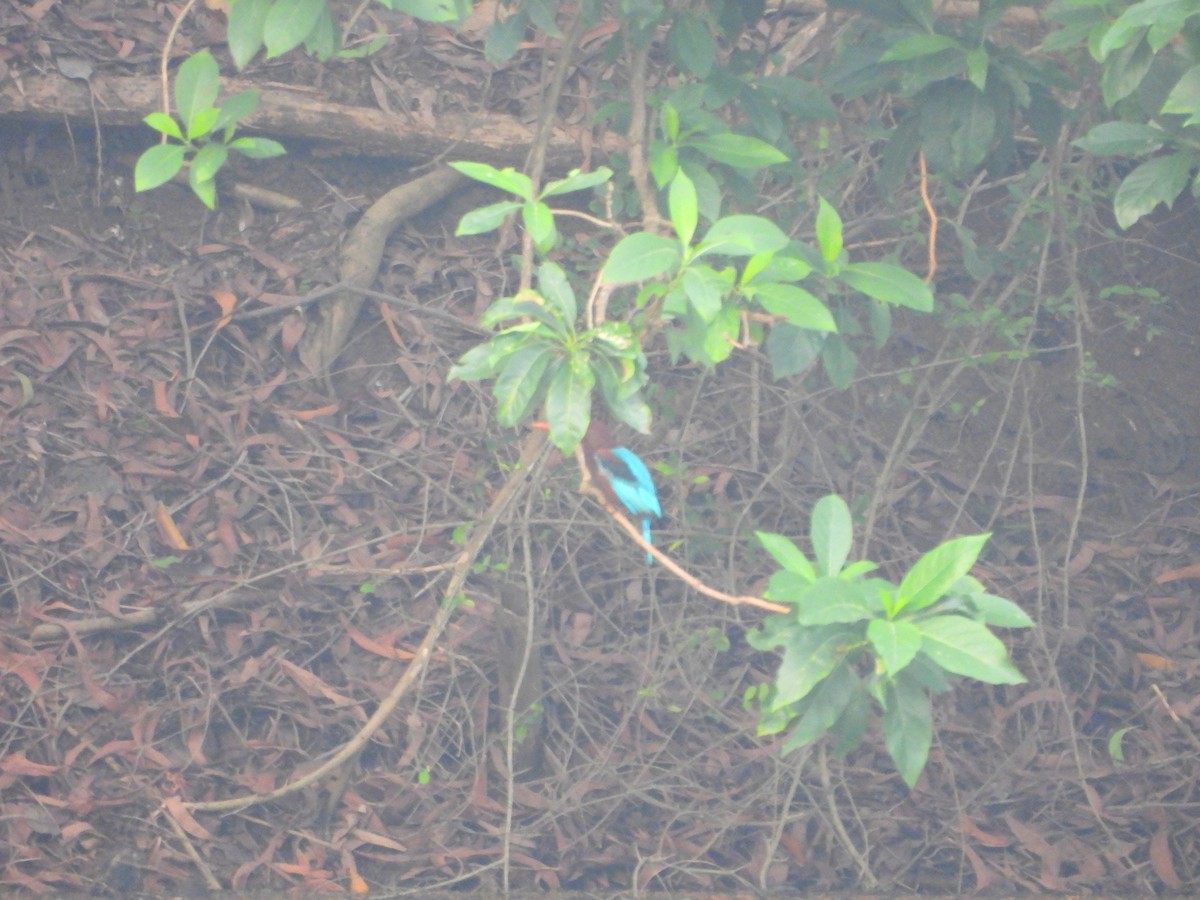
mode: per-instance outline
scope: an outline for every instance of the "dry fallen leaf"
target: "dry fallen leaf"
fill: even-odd
[[[218,331],[224,327],[231,321],[231,317],[237,303],[237,297],[229,291],[211,291],[211,296],[221,309],[222,315],[216,324],[214,330]]]
[[[164,800],[164,807],[176,822],[191,836],[201,840],[213,840],[213,835],[202,825],[195,818],[178,797],[169,797]]]
[[[164,541],[172,550],[187,551],[191,548],[174,522],[169,510],[161,502],[156,505],[154,516],[158,525]]]

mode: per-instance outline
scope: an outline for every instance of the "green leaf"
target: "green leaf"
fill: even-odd
[[[921,147],[922,140],[921,129],[921,115],[910,115],[904,117],[897,128],[892,131],[884,148],[877,181],[885,191],[892,191],[900,184],[906,172],[911,171],[912,163]]]
[[[1101,91],[1105,104],[1110,107],[1131,94],[1140,86],[1154,59],[1154,53],[1144,39],[1139,39],[1119,49],[1107,58],[1101,77]]]
[[[1122,229],[1127,229],[1143,216],[1149,213],[1160,203],[1171,204],[1181,193],[1200,157],[1191,152],[1180,152],[1165,156],[1156,157],[1141,164],[1124,178],[1114,197],[1114,210],[1117,223]]]
[[[680,10],[667,38],[667,48],[681,69],[702,80],[708,77],[716,58],[716,45],[705,22],[692,10]]]
[[[701,359],[707,358],[708,365],[716,365],[728,358],[732,353],[740,332],[741,322],[739,309],[733,304],[729,304],[722,307],[708,325],[703,342]]]
[[[558,4],[553,0],[524,0],[520,7],[527,12],[534,27],[545,34],[556,39],[563,37],[556,20],[556,15],[558,11]]]
[[[214,130],[233,126],[254,113],[258,107],[260,96],[258,90],[247,90],[234,95],[226,99],[221,105],[218,116],[213,126]]]
[[[804,597],[805,593],[817,577],[815,570],[810,578],[788,570],[778,570],[770,576],[764,598],[786,604],[796,604]]]
[[[1161,129],[1148,124],[1121,122],[1114,121],[1101,124],[1091,129],[1087,135],[1072,142],[1077,147],[1087,152],[1100,156],[1138,156],[1155,152],[1163,146],[1165,134]]]
[[[828,676],[843,658],[843,647],[848,633],[843,626],[831,625],[800,630],[788,636],[775,681],[776,690],[769,709],[776,710],[803,699],[823,680]]]
[[[187,123],[187,140],[192,141],[206,136],[211,133],[220,115],[220,109],[213,107],[196,110]]]
[[[680,279],[683,290],[695,312],[706,322],[712,321],[721,310],[723,299],[730,286],[717,272],[706,266],[690,266],[684,270]]]
[[[215,181],[211,179],[205,180],[199,179],[194,176],[194,173],[189,173],[189,185],[196,196],[210,209],[215,209],[216,201],[216,196]]]
[[[1156,0],[1147,0],[1147,4],[1156,6],[1150,16],[1152,21],[1146,38],[1153,52],[1158,53],[1182,30],[1186,21],[1200,11],[1196,6],[1194,0],[1160,0],[1161,5],[1156,4]]]
[[[509,61],[516,55],[529,23],[529,19],[523,10],[518,10],[507,18],[494,21],[488,29],[484,45],[484,58],[495,67]]]
[[[917,34],[902,38],[892,43],[888,50],[879,57],[879,62],[898,62],[931,55],[960,47],[959,42],[953,38],[938,34]]]
[[[601,280],[610,284],[627,284],[646,280],[670,273],[677,269],[680,261],[680,247],[678,241],[662,235],[640,232],[624,237],[613,249],[601,272]]]
[[[768,313],[784,317],[792,326],[824,332],[837,332],[837,326],[832,314],[824,303],[805,289],[789,284],[769,284],[755,285],[752,294],[755,301]]]
[[[692,181],[697,193],[700,216],[711,223],[720,217],[721,206],[723,198],[722,193],[722,188],[713,174],[694,160],[688,160],[680,165]]]
[[[1127,7],[1110,27],[1097,46],[1098,61],[1102,61],[1114,50],[1140,40],[1144,29],[1156,29],[1158,33],[1152,50],[1160,50],[1179,29],[1188,16],[1198,11],[1193,0],[1144,0]]]
[[[1036,623],[1021,607],[1007,599],[986,592],[971,595],[969,599],[986,625],[1010,628],[1023,628],[1034,627]]]
[[[548,205],[540,201],[533,201],[522,204],[522,216],[523,222],[538,252],[542,254],[548,253],[557,243],[558,236],[552,211]]]
[[[466,161],[450,162],[451,167],[468,177],[502,191],[514,194],[526,201],[533,201],[533,186],[529,177],[516,171],[511,167],[500,170],[487,164]]]
[[[650,153],[648,163],[651,174],[660,189],[670,182],[680,167],[677,149],[674,145],[655,140],[651,144]]]
[[[815,568],[802,551],[787,537],[779,534],[761,531],[755,531],[756,536],[763,547],[774,560],[785,570],[799,575],[808,582],[814,582],[818,576]]]
[[[172,117],[160,111],[156,111],[149,114],[144,117],[143,121],[152,128],[161,133],[165,134],[178,140],[183,141],[184,137],[183,133],[179,126]]]
[[[328,6],[322,1],[322,7],[316,22],[304,41],[305,49],[319,60],[328,61],[337,51],[340,38],[338,30]]]
[[[549,307],[556,311],[559,316],[568,327],[573,327],[578,314],[576,296],[564,270],[556,263],[547,261],[538,266],[538,286]]]
[[[172,179],[182,169],[187,148],[178,144],[161,144],[143,151],[135,166],[135,190],[139,192],[155,188]]]
[[[551,427],[550,440],[565,453],[572,452],[587,431],[590,417],[591,393],[595,383],[595,377],[588,364],[587,354],[572,354],[566,365],[561,366],[551,379],[546,398],[546,415]]]
[[[858,578],[871,572],[878,568],[877,564],[868,560],[860,560],[845,566],[840,573],[840,577],[846,580],[850,580]]]
[[[517,348],[529,341],[525,334],[503,334],[493,338],[468,350],[456,364],[447,372],[447,378],[465,381],[479,381],[489,379],[495,376],[506,362],[507,356]]]
[[[981,47],[967,52],[965,56],[968,80],[981,92],[986,91],[988,70],[990,63],[990,58],[986,49]]]
[[[807,626],[816,626],[840,623],[856,623],[872,618],[874,612],[865,601],[863,586],[834,576],[822,576],[808,586],[796,602],[796,621]]]
[[[831,732],[837,738],[833,751],[836,756],[841,757],[861,746],[869,725],[872,711],[869,696],[860,683],[858,687],[851,695],[841,715],[831,728]]]
[[[763,217],[750,215],[732,215],[717,220],[708,231],[696,250],[693,258],[709,253],[733,256],[752,256],[756,254],[777,252],[787,246],[791,239],[772,221]]]
[[[614,353],[626,360],[630,361],[639,366],[644,366],[644,359],[641,355],[641,348],[630,326],[625,322],[609,320],[599,324],[590,333],[595,341],[601,342],[605,345],[604,352],[610,355]],[[634,372],[626,372],[626,380]]]
[[[1058,101],[1050,89],[1041,84],[1030,85],[1030,104],[1024,113],[1024,117],[1035,137],[1048,149],[1055,145],[1062,130],[1066,117],[1066,110],[1063,104]]]
[[[1180,78],[1168,96],[1162,107],[1161,112],[1165,114],[1180,114],[1190,116],[1184,123],[1184,127],[1200,122],[1200,73],[1200,64],[1186,71]]]
[[[264,159],[277,157],[286,154],[286,148],[278,142],[271,139],[258,137],[241,137],[235,139],[228,144],[229,149],[234,150],[249,158],[256,159]]]
[[[932,712],[930,699],[920,688],[902,677],[887,686],[885,695],[886,701],[882,722],[886,745],[899,774],[910,789],[915,785],[925,767],[932,740]]]
[[[481,315],[481,325],[488,328],[494,327],[502,322],[516,318],[528,317],[536,321],[513,327],[532,331],[537,329],[537,322],[545,326],[553,333],[558,335],[569,329],[569,324],[566,329],[562,320],[557,314],[557,310],[548,304],[540,294],[532,290],[526,290],[513,297],[499,298]]]
[[[192,161],[190,175],[195,181],[211,181],[219,170],[224,164],[228,156],[228,150],[224,145],[217,143],[210,143],[201,147]]]
[[[877,350],[882,348],[887,342],[891,334],[892,319],[891,307],[882,302],[876,301],[868,305],[867,315],[869,332],[874,339],[874,343]]]
[[[751,283],[771,262],[775,258],[775,254],[771,253],[760,253],[752,256],[743,267],[740,275],[738,279],[738,284],[743,286]],[[770,279],[764,279],[765,282]]]
[[[609,411],[615,420],[623,423],[641,433],[650,433],[652,418],[650,407],[640,395],[632,395],[607,404]]]
[[[795,727],[780,749],[782,755],[808,745],[822,736],[836,723],[856,694],[861,692],[860,682],[849,665],[843,662],[834,669],[818,686],[804,703],[804,712],[798,717]]]
[[[443,23],[456,23],[461,22],[470,10],[461,0],[390,0],[392,9],[425,21]]]
[[[827,262],[834,262],[840,257],[843,249],[843,223],[836,209],[826,201],[824,197],[818,196],[819,206],[816,221],[816,234],[823,259]]]
[[[771,282],[791,282],[800,281],[811,275],[814,266],[807,260],[796,256],[775,254],[771,256],[766,266],[754,275],[754,281]]]
[[[343,48],[337,51],[336,56],[340,59],[359,59],[375,55],[387,45],[390,39],[379,34],[364,43],[352,48]]]
[[[541,194],[542,198],[590,189],[609,180],[612,175],[612,170],[602,166],[591,172],[583,173],[577,169],[570,172],[567,177],[547,183]]]
[[[840,496],[830,494],[820,499],[812,508],[810,531],[817,569],[823,576],[837,576],[850,553],[853,536],[853,527],[849,507]]]
[[[827,336],[821,347],[820,356],[827,375],[833,385],[839,389],[845,389],[850,385],[854,378],[857,366],[857,358],[843,337],[839,334],[832,334]]]
[[[518,424],[526,417],[539,394],[543,376],[556,356],[554,349],[541,342],[518,349],[508,355],[494,385],[493,394],[497,402],[496,418],[502,427],[512,427]]]
[[[942,668],[925,653],[921,653],[914,660],[902,673],[901,678],[909,680],[927,690],[936,693],[944,693],[950,691],[952,686],[947,676],[947,671]]]
[[[237,0],[230,5],[226,32],[228,46],[236,66],[239,70],[245,67],[263,45],[263,37],[266,18],[272,4],[272,0]]]
[[[951,80],[934,83],[919,97],[918,110],[921,144],[931,170],[962,176],[972,171],[984,161],[995,140],[997,124],[997,108],[990,97],[966,81]]]
[[[977,559],[990,534],[982,534],[953,539],[929,551],[916,562],[900,584],[896,599],[896,610],[916,611],[926,608],[941,598],[958,579],[967,574]]]
[[[698,200],[696,190],[691,180],[681,168],[675,174],[670,185],[668,201],[671,222],[682,245],[686,247],[690,245],[698,223]]]
[[[920,631],[909,621],[892,621],[877,618],[868,623],[866,634],[887,675],[892,678],[909,665],[921,649],[922,639]]]
[[[175,76],[174,91],[175,102],[178,113],[188,131],[192,132],[192,122],[199,113],[213,108],[219,89],[219,67],[209,51],[201,51],[189,57],[181,64]]]
[[[1128,726],[1119,729],[1111,735],[1107,745],[1109,755],[1111,760],[1117,764],[1121,764],[1125,762],[1125,755],[1123,749],[1123,739],[1125,735],[1131,731],[1136,729],[1136,726]]]
[[[689,139],[686,144],[715,161],[738,168],[755,169],[786,162],[789,158],[772,145],[753,137],[726,132]]]
[[[498,203],[474,209],[463,215],[455,232],[456,236],[466,236],[486,233],[492,231],[501,226],[506,219],[514,212],[523,208],[523,204],[517,201],[503,201]]]
[[[678,111],[669,100],[662,104],[660,111],[660,127],[663,135],[671,145],[675,144],[678,140],[680,124]]]
[[[773,325],[764,345],[771,365],[772,377],[776,380],[800,374],[812,366],[819,356],[826,337],[826,333],[798,328],[787,323]]]
[[[316,26],[325,7],[324,0],[276,0],[267,14],[263,26],[263,41],[266,47],[268,59],[277,57],[293,49],[306,41]]]
[[[1027,681],[1010,661],[1004,644],[981,623],[958,614],[911,620],[922,634],[922,651],[939,666],[947,671],[992,684],[1019,684]]]
[[[933,295],[931,289],[915,274],[894,264],[878,262],[860,262],[847,264],[838,277],[852,288],[874,299],[924,312],[930,312],[933,308]]]

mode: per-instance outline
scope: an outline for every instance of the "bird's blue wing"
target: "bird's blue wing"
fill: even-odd
[[[651,543],[651,517],[660,518],[662,513],[652,476],[642,460],[631,450],[622,447],[596,454],[595,459],[600,473],[608,482],[617,498],[629,512],[641,518],[643,535],[647,543]],[[653,563],[653,556],[647,552],[647,564]]]
[[[630,511],[639,515],[651,515],[658,519],[663,514],[652,477],[643,461],[632,450],[622,447],[612,449],[613,459],[600,460],[602,470],[609,479],[617,496]],[[618,461],[622,465],[618,466],[610,464]]]

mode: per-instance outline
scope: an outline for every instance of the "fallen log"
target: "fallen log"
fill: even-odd
[[[439,115],[433,128],[398,115],[371,108],[327,103],[316,90],[282,85],[261,86],[244,79],[222,79],[222,97],[250,89],[259,90],[261,97],[258,110],[244,121],[246,132],[267,134],[287,144],[288,140],[303,141],[317,155],[377,156],[412,163],[425,163],[450,150],[450,158],[482,161],[497,166],[522,166],[533,138],[533,128],[513,118],[489,112],[466,114],[450,110]],[[161,108],[161,86],[157,78],[97,75],[86,81],[50,74],[12,79],[0,85],[0,117],[60,122],[64,116],[90,126],[94,119],[89,89],[94,93],[96,116],[101,126],[139,126],[146,114]],[[562,172],[583,165],[583,132],[556,126],[546,151],[548,170]],[[147,147],[153,144],[157,135],[146,127]]]

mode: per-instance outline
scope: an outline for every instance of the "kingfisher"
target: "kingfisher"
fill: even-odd
[[[622,508],[635,517],[641,519],[643,537],[647,543],[652,543],[651,520],[663,517],[661,507],[652,477],[646,465],[636,453],[623,446],[614,447],[610,432],[603,422],[593,418],[582,441],[582,447],[590,478],[614,508]],[[653,564],[653,555],[647,551],[647,564]],[[537,422],[534,427],[546,429],[546,423]]]

